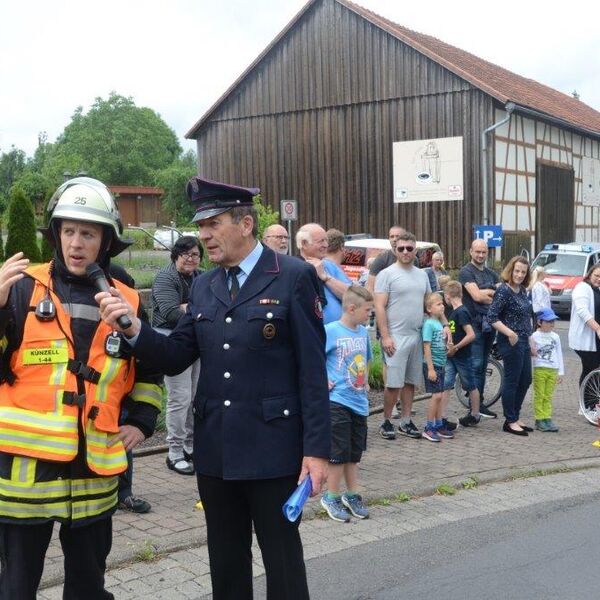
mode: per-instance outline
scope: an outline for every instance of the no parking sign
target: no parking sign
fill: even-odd
[[[280,209],[281,219],[285,221],[298,221],[298,204],[296,200],[281,200]]]

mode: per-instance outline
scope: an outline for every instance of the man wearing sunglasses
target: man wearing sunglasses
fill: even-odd
[[[422,380],[422,354],[421,331],[425,295],[431,292],[429,278],[425,272],[414,266],[414,261],[416,254],[416,238],[411,232],[404,232],[398,236],[395,247],[396,263],[380,272],[375,281],[375,312],[380,333],[384,359],[387,367],[386,387],[384,393],[384,420],[380,428],[380,435],[386,439],[395,439],[396,435],[391,420],[392,410],[400,396],[402,407],[401,420],[398,430],[402,434],[415,439],[421,438],[421,434],[410,418],[414,395],[415,386]]]

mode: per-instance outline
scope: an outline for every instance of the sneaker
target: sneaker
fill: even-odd
[[[488,408],[486,406],[482,405],[480,408],[480,415],[482,418],[486,418],[493,419],[497,418],[497,413],[496,413],[492,411]]]
[[[359,494],[353,495],[343,494],[341,499],[343,504],[350,512],[353,516],[359,519],[364,519],[369,518],[369,513],[363,502],[362,498]]]
[[[459,422],[462,427],[470,427],[477,426],[480,422],[480,418],[475,418],[472,414],[468,413],[466,416],[459,418]]]
[[[432,442],[440,442],[440,437],[435,429],[425,428],[422,437]]]
[[[125,510],[135,513],[140,514],[148,513],[151,509],[151,504],[145,500],[132,495],[127,497],[122,501],[118,502],[118,509]]]
[[[328,499],[324,494],[320,501],[322,507],[327,511],[328,515],[332,520],[340,522],[349,522],[351,518],[350,514],[343,504],[340,497]]]
[[[398,431],[402,434],[412,438],[417,439],[421,438],[421,434],[417,428],[411,420],[407,425],[400,424],[398,427]]]
[[[455,438],[453,432],[447,429],[442,426],[442,427],[437,428],[436,431],[439,437],[443,439],[451,439]]]
[[[389,419],[385,419],[379,428],[379,432],[381,436],[385,439],[390,440],[395,440],[396,436],[394,428]]]
[[[557,432],[559,431],[559,427],[555,424],[553,422],[551,419],[546,419],[546,424],[548,428],[547,431],[552,432]]]
[[[445,418],[443,418],[442,421],[443,428],[450,431],[455,431],[457,428],[458,424],[454,422],[449,421]]]

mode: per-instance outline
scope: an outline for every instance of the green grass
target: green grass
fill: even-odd
[[[150,562],[160,558],[156,546],[149,540],[145,540],[137,549],[134,555],[134,560],[141,562]]]
[[[456,488],[449,484],[443,483],[439,484],[436,488],[436,493],[440,495],[448,496],[455,495],[457,491]]]
[[[475,476],[471,476],[469,477],[460,483],[463,489],[473,489],[477,487],[479,483],[479,479]]]

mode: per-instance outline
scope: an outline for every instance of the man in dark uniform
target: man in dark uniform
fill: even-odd
[[[141,322],[118,292],[97,294],[103,320],[117,329],[116,318],[128,313],[134,324],[125,331],[137,357],[161,367],[165,374],[176,375],[200,357],[203,366],[194,403],[195,419],[194,458],[200,494],[206,517],[214,600],[242,600],[252,598],[251,532],[254,525],[266,570],[268,599],[277,600],[309,598],[298,524],[289,522],[283,517],[282,506],[299,481],[310,475],[315,496],[325,479],[330,448],[330,421],[324,349],[325,340],[315,268],[294,258],[277,254],[257,241],[257,219],[251,198],[259,191],[194,178],[188,183],[187,194],[198,209],[194,218],[210,260],[220,266],[199,276],[194,282],[187,310],[170,337],[161,336]]]

